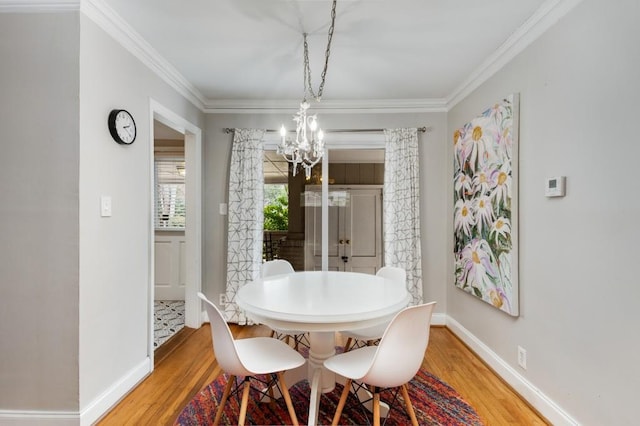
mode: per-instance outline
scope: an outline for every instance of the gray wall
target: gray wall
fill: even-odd
[[[587,424],[630,424],[640,379],[638,328],[640,291],[633,267],[640,233],[631,221],[640,213],[636,167],[640,151],[634,124],[639,113],[640,31],[634,22],[640,10],[637,0],[604,1],[584,0],[565,18],[447,114],[322,114],[323,126],[336,128],[430,126],[432,131],[421,136],[421,172],[424,299],[438,301],[438,312],[445,312],[516,369],[516,345],[528,350],[528,369],[522,375],[580,422]],[[11,202],[0,206],[0,233],[3,245],[0,261],[0,340],[0,409],[75,412],[84,409],[146,360],[147,289],[149,285],[151,166],[149,97],[154,99],[205,130],[203,290],[214,299],[225,289],[226,217],[218,214],[218,204],[226,201],[231,135],[222,133],[222,127],[276,128],[279,123],[290,121],[290,115],[203,115],[85,17],[75,13],[50,14],[0,14],[0,142],[0,193]],[[452,228],[452,131],[510,92],[520,92],[520,318],[512,318],[453,287]],[[139,124],[139,139],[129,148],[112,142],[104,123],[111,108],[130,109]],[[543,196],[544,179],[556,175],[567,175],[567,197],[549,200]],[[113,196],[113,217],[99,218],[99,196]]]
[[[3,145],[0,160],[0,192],[6,202],[0,205],[0,233],[3,245],[0,260],[0,414],[5,422],[12,418],[34,423],[76,424],[79,420],[91,422],[109,406],[114,396],[134,385],[131,378],[150,367],[148,355],[151,230],[151,175],[152,154],[150,98],[200,128],[204,115],[84,15],[77,12],[16,14],[0,13],[0,139]],[[126,108],[136,119],[138,136],[133,146],[116,145],[107,129],[107,116],[112,108]],[[100,195],[111,195],[113,202],[113,217],[100,218]]]
[[[438,300],[437,312],[444,312],[446,299],[445,287],[447,254],[443,249],[447,241],[447,168],[448,162],[443,160],[446,156],[446,113],[398,114],[344,114],[318,113],[323,128],[384,128],[429,126],[431,131],[419,136],[421,183],[421,204],[423,290],[425,300]],[[221,130],[226,127],[276,129],[283,123],[291,123],[291,114],[278,115],[216,114],[206,116],[204,172],[204,243],[205,247],[203,287],[211,300],[218,300],[218,294],[224,293],[226,274],[226,216],[219,215],[219,203],[227,202],[228,179],[232,140],[232,134],[226,134]]]
[[[634,222],[640,212],[638,169],[640,146],[636,137],[640,94],[640,28],[637,24],[640,8],[638,0],[612,2],[585,0],[503,69],[448,113],[449,134],[506,94],[520,92],[520,253],[520,290],[521,316],[514,319],[454,287],[450,278],[447,284],[447,313],[515,368],[527,379],[581,423],[593,425],[634,424],[638,421],[634,411],[640,386],[640,342],[638,338],[640,287],[636,271],[640,233]],[[551,200],[544,196],[545,179],[557,175],[567,175],[567,196]],[[517,367],[517,345],[527,348],[528,367],[525,372]],[[448,277],[453,277],[453,257],[448,255]],[[452,144],[448,144],[448,158],[452,158]],[[452,218],[447,226],[452,235]],[[451,206],[448,216],[453,217]]]
[[[151,135],[150,97],[196,126],[202,127],[204,115],[169,86],[86,16],[81,14],[80,92],[81,96],[80,147],[80,338],[80,408],[87,407],[114,384],[115,379],[125,377],[147,359],[150,275],[152,229],[151,224],[153,143]],[[107,131],[106,122],[109,111],[114,108],[124,108],[132,113],[137,123],[138,135],[134,144],[127,146],[116,144]],[[112,196],[113,215],[107,219],[99,216],[100,195]]]
[[[78,410],[78,323],[79,207],[78,190],[79,138],[79,22],[77,13],[61,13],[53,15],[31,14],[0,14],[0,191],[3,201],[0,205],[0,237],[2,248],[0,266],[0,408],[52,410]]]

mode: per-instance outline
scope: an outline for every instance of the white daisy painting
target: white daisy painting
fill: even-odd
[[[519,316],[517,268],[517,171],[519,98],[518,94],[510,94],[453,133],[454,151],[454,237],[455,285],[512,316]]]

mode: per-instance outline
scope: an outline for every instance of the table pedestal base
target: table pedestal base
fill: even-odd
[[[336,383],[344,385],[346,381],[344,377],[337,375],[324,367],[323,362],[335,354],[335,347],[336,341],[334,332],[310,332],[309,335],[310,344],[309,355],[306,365],[285,372],[285,379],[288,386],[292,386],[302,380],[308,380],[310,387],[310,397],[308,419],[308,426],[314,426],[318,424],[319,407],[321,394],[333,391]],[[372,394],[362,387],[356,395],[361,401],[371,399]],[[386,403],[380,402],[380,413],[383,418],[387,416],[389,408]],[[372,400],[364,404],[370,410],[372,410]],[[276,398],[280,396],[276,389]]]
[[[331,392],[335,387],[335,374],[325,368],[323,364],[325,360],[335,355],[335,332],[309,332],[310,346],[308,364],[311,393],[308,421],[309,426],[317,423],[321,393]]]

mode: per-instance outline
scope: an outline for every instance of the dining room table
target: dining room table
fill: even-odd
[[[290,386],[304,379],[308,380],[311,388],[309,406],[308,425],[316,425],[321,394],[332,391],[341,380],[323,366],[324,361],[336,354],[336,333],[343,330],[365,328],[388,322],[410,302],[410,295],[404,286],[399,286],[390,279],[364,273],[333,271],[302,271],[257,279],[241,287],[236,296],[236,302],[249,318],[258,323],[283,330],[302,330],[308,332],[310,345],[306,365],[286,373],[286,382]]]

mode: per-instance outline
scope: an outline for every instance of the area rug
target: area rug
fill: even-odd
[[[420,425],[484,425],[476,412],[452,387],[422,369],[408,385],[410,397]],[[186,426],[199,426],[212,424],[227,379],[226,375],[221,375],[190,401],[176,420],[175,425]],[[252,389],[247,410],[246,424],[259,425],[284,425],[292,424],[283,398],[278,399],[274,405],[256,402],[260,397],[258,391]],[[359,404],[354,395],[350,394],[342,414],[339,425],[364,425],[372,423],[371,414]],[[310,389],[307,381],[303,380],[290,388],[291,397],[300,424],[307,424]],[[331,424],[343,387],[337,384],[333,391],[322,395],[320,405],[318,424],[323,425]],[[386,426],[395,426],[411,424],[410,419],[406,413],[404,403],[400,398],[392,405],[393,397],[391,391],[386,391],[381,394],[381,400],[397,408],[391,410],[386,421]],[[237,424],[240,402],[234,397],[229,397],[222,416],[221,424]]]

